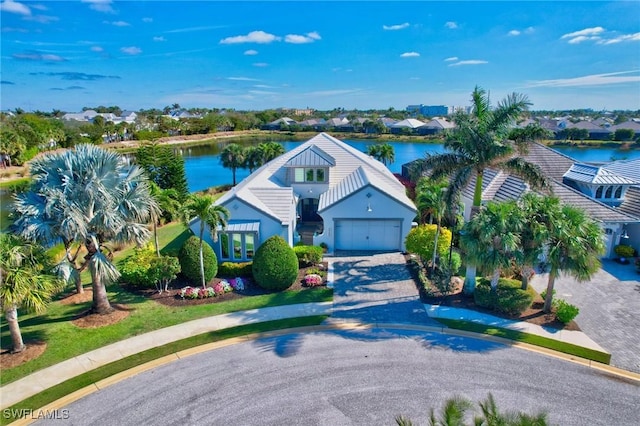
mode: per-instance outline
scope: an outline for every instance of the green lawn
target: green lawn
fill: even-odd
[[[89,308],[92,302],[76,305],[64,305],[57,301],[50,304],[46,313],[39,315],[21,313],[19,320],[24,341],[42,340],[47,343],[47,350],[38,358],[15,368],[3,369],[0,381],[2,385],[9,383],[41,369],[117,341],[158,329],[209,316],[264,307],[301,303],[327,301],[332,300],[332,290],[325,288],[304,290],[299,292],[287,291],[279,293],[243,298],[220,303],[180,307],[168,307],[125,291],[119,285],[110,285],[108,289],[109,300],[113,303],[127,304],[132,310],[128,317],[116,324],[95,329],[79,328],[69,322],[76,316]],[[181,224],[172,224],[159,228],[162,252],[173,252],[189,234]],[[3,316],[1,324],[0,344],[3,348],[11,345],[7,323]],[[116,259],[127,255],[132,248],[118,253]],[[89,283],[89,277],[85,276],[82,283]]]

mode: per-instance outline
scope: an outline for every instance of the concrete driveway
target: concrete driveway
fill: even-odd
[[[636,274],[634,265],[622,265],[610,260],[605,260],[602,267],[590,281],[581,283],[570,277],[562,276],[555,281],[556,296],[580,308],[580,312],[575,321],[588,336],[612,354],[611,365],[631,371],[640,372],[640,275]],[[534,276],[531,284],[539,292],[546,288],[548,277],[547,273]]]

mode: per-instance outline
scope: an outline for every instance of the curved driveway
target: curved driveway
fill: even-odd
[[[548,410],[552,424],[573,425],[640,425],[640,384],[579,365],[519,349],[474,339],[435,334],[375,328],[288,334],[246,342],[194,355],[137,375],[86,397],[68,406],[69,424],[129,425],[200,424],[231,425],[392,425],[397,414],[404,414],[419,424],[425,424],[430,407],[439,409],[447,398],[458,394],[477,402],[492,393],[501,409],[517,409],[529,412]]]

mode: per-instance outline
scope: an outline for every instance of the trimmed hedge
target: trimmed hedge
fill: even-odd
[[[293,247],[294,251],[298,260],[299,266],[308,266],[317,264],[321,262],[323,257],[323,251],[322,247],[318,246],[301,245],[297,245]]]
[[[242,262],[238,263],[230,262],[224,262],[219,265],[218,274],[219,277],[227,277],[231,278],[240,277],[252,277],[252,262]]]
[[[521,282],[516,280],[503,278],[499,280],[496,292],[492,294],[490,280],[484,278],[480,278],[477,283],[474,293],[474,300],[476,305],[510,315],[519,315],[531,306],[536,294],[534,290],[529,286],[527,290],[521,290]]]
[[[200,239],[196,236],[192,236],[185,241],[180,250],[178,256],[182,273],[188,280],[199,285],[201,283],[199,251]],[[203,254],[205,282],[207,283],[215,277],[218,271],[218,264],[216,255],[210,245],[205,241],[203,241]]]
[[[279,291],[289,288],[296,281],[299,269],[297,257],[293,249],[286,242],[281,236],[272,236],[263,243],[257,250],[254,258],[252,270],[254,278],[259,286],[265,289]]]

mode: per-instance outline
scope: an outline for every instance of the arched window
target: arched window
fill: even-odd
[[[617,199],[621,198],[622,188],[622,186],[618,186],[615,192],[615,198]]]
[[[596,193],[595,198],[597,199],[602,198],[603,187],[601,186],[599,186],[596,191]]]
[[[613,187],[612,186],[608,186],[606,191],[605,193],[605,197],[606,199],[610,199],[612,195],[612,191]]]

